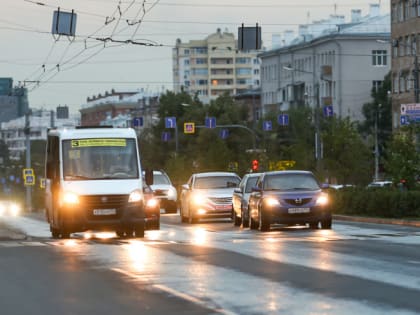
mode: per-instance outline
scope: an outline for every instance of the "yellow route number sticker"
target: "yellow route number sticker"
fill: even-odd
[[[125,147],[126,145],[126,139],[79,139],[75,140],[71,140],[71,146],[72,148],[85,147],[95,147],[108,146],[112,146]]]

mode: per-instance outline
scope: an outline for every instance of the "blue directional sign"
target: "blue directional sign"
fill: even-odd
[[[329,106],[324,106],[323,111],[325,117],[332,117],[334,113],[333,112],[333,106],[331,105],[327,105]]]
[[[215,128],[216,126],[216,118],[214,117],[206,117],[205,120],[205,124],[206,128]]]
[[[162,138],[162,141],[166,142],[170,141],[171,137],[171,136],[170,132],[163,132],[162,135],[161,140]]]
[[[5,184],[6,182],[6,178],[2,177],[0,181],[1,181],[1,184]]]
[[[165,117],[165,128],[176,128],[176,117]]]
[[[271,131],[272,129],[272,121],[264,121],[263,124],[263,130],[266,131]]]
[[[134,127],[142,127],[143,125],[143,117],[135,117],[134,119],[133,117],[132,123]]]
[[[409,122],[407,116],[403,115],[400,117],[400,124],[403,125],[409,125]]]
[[[288,114],[282,114],[278,115],[278,124],[281,126],[285,126],[289,125],[289,118]]]
[[[229,130],[227,129],[222,129],[221,128],[220,133],[219,135],[221,139],[225,139],[228,138],[229,134]]]

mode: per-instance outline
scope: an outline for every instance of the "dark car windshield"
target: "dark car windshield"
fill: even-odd
[[[200,177],[196,178],[194,186],[197,189],[208,189],[223,188],[227,188],[238,187],[240,180],[238,177],[232,176],[210,176],[206,177]]]
[[[264,190],[316,190],[320,189],[319,185],[315,178],[310,174],[296,174],[290,173],[292,174],[280,174],[266,175],[264,178],[264,187],[263,185]]]

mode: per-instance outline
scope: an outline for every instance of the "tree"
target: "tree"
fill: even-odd
[[[416,150],[416,133],[418,134],[420,128],[415,125],[403,127],[399,132],[395,133],[389,145],[387,154],[386,167],[388,171],[392,176],[394,182],[398,182],[401,180],[405,180],[408,188],[410,189],[414,188],[420,174],[420,155],[419,150]]]

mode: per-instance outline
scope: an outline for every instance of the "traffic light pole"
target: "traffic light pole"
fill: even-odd
[[[25,126],[24,130],[25,136],[26,156],[26,169],[30,169],[31,167],[31,158],[30,137],[30,119],[29,121],[30,112],[28,111],[25,115]],[[29,212],[33,211],[32,210],[32,203],[31,192],[32,194],[31,188],[32,190],[31,185],[26,184],[26,210]]]

